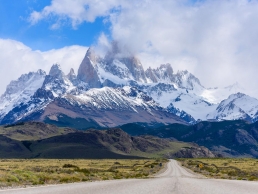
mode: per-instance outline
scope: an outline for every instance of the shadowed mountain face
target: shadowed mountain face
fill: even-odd
[[[95,130],[79,131],[68,128],[59,128],[52,125],[36,122],[30,122],[26,123],[21,123],[13,125],[8,125],[4,127],[0,128],[0,143],[1,147],[0,154],[1,158],[90,158],[94,159],[101,158],[139,158],[162,157],[166,157],[170,158],[175,156],[180,153],[181,156],[190,156],[183,151],[186,149],[195,150],[199,149],[199,153],[194,154],[191,156],[214,157],[216,156],[210,152],[200,155],[206,149],[193,144],[175,141],[168,139],[164,139],[152,136],[131,136],[122,130],[117,128],[106,130]]]
[[[178,124],[174,124],[160,127],[153,129],[148,128],[143,125],[138,124],[128,124],[120,127],[128,133],[132,135],[142,135],[147,134],[156,136],[164,138],[173,138],[180,141],[189,142],[194,142],[199,145],[204,146],[208,148],[215,153],[220,154],[227,157],[253,157],[258,158],[258,122],[250,124],[243,121],[225,121],[221,122],[201,122],[197,124],[191,126],[187,126]]]

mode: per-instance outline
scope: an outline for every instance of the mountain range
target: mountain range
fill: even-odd
[[[160,125],[166,125],[176,123],[188,125],[203,121],[244,120],[251,123],[258,120],[258,100],[243,93],[238,92],[244,90],[236,84],[223,88],[205,88],[201,83],[199,79],[186,70],[182,71],[174,72],[170,64],[163,64],[156,68],[149,68],[145,70],[139,59],[132,55],[122,53],[115,43],[112,48],[104,57],[98,56],[91,47],[89,48],[79,67],[77,74],[71,68],[69,74],[65,75],[59,64],[54,64],[48,74],[42,70],[25,74],[8,85],[5,92],[0,98],[0,124],[9,124],[22,121],[35,120],[77,128],[104,127],[113,127],[122,125],[128,123],[146,123],[153,126]]]
[[[197,144],[181,142],[152,136],[131,136],[119,128],[115,128],[106,130],[96,130],[92,129],[84,131],[77,130],[70,128],[60,128],[53,125],[37,122],[21,122],[19,123],[0,127],[0,158],[56,158],[60,159],[75,158],[95,159],[110,158],[114,159],[147,158],[158,158],[162,157],[171,158],[179,156],[182,157],[217,157],[210,150],[202,146],[198,146]]]
[[[133,123],[120,126],[120,128],[129,134],[134,136],[145,135],[152,135],[158,137],[164,138],[168,138],[179,141],[195,143],[201,146],[204,146],[216,154],[225,157],[251,157],[258,158],[258,122],[252,123],[248,123],[243,120],[235,120],[233,121],[227,121],[215,122],[205,121],[199,122],[193,125],[172,124],[158,127],[154,128],[150,128],[140,124]]]

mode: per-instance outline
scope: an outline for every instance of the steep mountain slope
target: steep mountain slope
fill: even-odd
[[[135,122],[156,123],[162,123],[166,124],[171,123],[184,123],[180,118],[168,112],[164,109],[159,106],[155,101],[144,93],[137,89],[126,86],[122,88],[115,88],[106,87],[98,89],[91,89],[82,93],[78,95],[67,95],[62,98],[58,98],[53,101],[45,107],[39,119],[43,121],[47,118],[50,120],[54,117],[55,121],[59,119],[60,114],[64,114],[71,118],[82,118],[93,121],[101,127],[112,127],[120,125],[127,123]]]
[[[54,64],[51,68],[49,73],[46,77],[41,88],[42,89],[47,91],[51,91],[54,97],[60,97],[64,94],[68,92],[69,93],[72,89],[76,88],[75,87],[71,81],[69,79],[63,72],[59,64]]]
[[[258,122],[250,124],[243,121],[233,121],[211,122],[204,121],[190,126],[175,124],[170,125],[152,129],[140,126],[128,124],[124,126],[121,126],[121,128],[131,135],[152,135],[164,138],[172,138],[180,141],[189,142],[194,142],[201,146],[205,146],[215,153],[220,154],[226,157],[253,157],[258,158]]]
[[[90,125],[83,128],[94,127],[112,127],[123,124],[133,122],[158,123],[168,124],[171,123],[185,123],[182,119],[163,108],[150,97],[147,94],[136,88],[128,86],[116,88],[107,87],[87,89],[91,85],[78,79],[73,76],[73,70],[67,77],[62,71],[59,65],[55,63],[50,70],[49,75],[46,75],[42,86],[31,97],[29,101],[25,101],[17,105],[1,118],[1,124],[12,123],[19,121],[35,120],[44,121],[58,121],[60,117],[64,116],[69,117],[71,122],[76,122],[78,118],[83,119]]]
[[[218,106],[215,111],[209,114],[207,118],[209,119],[218,120],[230,120],[241,119],[253,122],[257,121],[258,117],[258,100],[247,95],[240,93],[236,93],[238,94],[233,94],[228,97],[227,99],[222,101]]]
[[[51,125],[39,122],[20,122],[20,123],[9,125],[4,126],[0,127],[0,135],[16,140],[24,141],[25,140],[36,140],[45,139],[50,137],[62,135],[75,132],[76,130],[69,128],[61,128],[54,126],[56,125]]]
[[[6,115],[7,113],[20,104],[28,102],[33,94],[35,93],[37,89],[41,87],[45,79],[46,74],[43,70],[39,70],[36,72],[29,72],[31,73],[21,75],[21,77],[16,80],[11,82],[6,88],[6,90],[4,94],[0,97],[0,118]]]

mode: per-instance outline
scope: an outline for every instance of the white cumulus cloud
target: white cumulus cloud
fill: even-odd
[[[104,1],[92,0],[52,0],[51,4],[42,10],[33,12],[30,17],[32,23],[54,16],[53,25],[61,21],[68,22],[75,28],[84,22],[92,22],[98,17],[102,17],[111,24],[110,32],[112,39],[127,47],[132,52],[138,55],[143,62],[144,66],[156,66],[160,63],[171,63],[175,70],[184,69],[188,69],[200,79],[204,86],[225,86],[233,83],[238,82],[246,88],[249,94],[258,97],[256,86],[258,80],[256,73],[258,70],[258,43],[258,28],[257,24],[258,16],[258,0],[195,0],[162,0],[158,1],[154,0],[145,0],[141,1],[133,0],[128,1],[122,0],[108,0]],[[101,40],[105,41],[103,34]]]
[[[31,71],[36,71],[39,69],[43,69],[48,73],[51,67],[55,63],[59,63],[63,71],[67,74],[71,67],[77,70],[86,52],[87,47],[77,46],[72,46],[66,47],[59,49],[51,50],[43,52],[37,50],[35,51],[31,49],[22,43],[17,41],[6,39],[0,39],[0,57],[1,61],[0,72],[0,82],[1,80],[0,89],[0,95],[4,92],[6,87],[10,82],[12,80],[16,79],[21,76],[21,74],[27,73]]]

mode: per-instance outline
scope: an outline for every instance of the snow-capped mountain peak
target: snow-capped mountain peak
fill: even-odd
[[[149,80],[148,82],[152,82],[155,83],[159,82],[170,83],[174,81],[173,70],[170,64],[163,64],[159,67],[153,70],[150,66],[145,72],[146,76]]]
[[[59,78],[64,76],[64,73],[62,72],[60,64],[53,64],[49,72],[49,76],[55,77]]]
[[[6,114],[13,108],[21,103],[25,103],[30,100],[31,96],[34,94],[37,89],[41,87],[44,81],[46,74],[43,70],[42,71],[41,69],[36,72],[29,72],[31,73],[21,75],[17,80],[11,81],[9,85],[6,88],[6,89],[5,93],[1,96],[0,101],[0,116],[2,116]]]
[[[208,119],[225,120],[231,120],[242,119],[247,120],[253,122],[257,120],[258,118],[257,112],[258,108],[258,100],[245,94],[239,92],[239,93],[234,94],[230,95],[227,99],[223,100],[217,107],[215,111],[211,113],[207,116]]]
[[[69,79],[63,72],[60,65],[58,64],[54,64],[51,68],[49,73],[50,74],[46,76],[44,82],[42,86],[42,89],[47,90],[52,92],[55,97],[60,96],[64,94],[68,91],[72,89],[73,89],[74,85],[73,84]]]
[[[77,76],[78,80],[82,81],[89,84],[90,87],[95,88],[99,88],[101,87],[101,83],[98,76],[97,71],[95,68],[96,64],[96,58],[94,53],[92,49],[93,48],[89,48],[84,58],[79,67]]]
[[[198,89],[202,89],[204,88],[201,84],[198,78],[197,78],[192,74],[186,70],[182,71],[178,71],[176,75],[175,73],[175,83],[179,86],[177,87],[184,88],[190,90]]]
[[[75,73],[73,68],[71,68],[69,74],[68,72],[67,77],[70,81],[76,79],[77,77]]]
[[[127,52],[123,52],[115,43],[103,58],[97,55],[93,48],[89,48],[79,67],[77,76],[72,68],[67,76],[63,72],[59,64],[54,64],[51,68],[47,76],[44,71],[40,70],[36,72],[23,75],[17,80],[11,82],[7,87],[6,91],[0,99],[0,122],[5,123],[13,122],[21,119],[36,118],[30,115],[41,115],[40,119],[50,114],[60,114],[60,112],[65,112],[71,117],[78,116],[86,119],[101,120],[99,115],[106,111],[105,115],[110,126],[114,126],[114,123],[110,124],[114,116],[121,125],[128,118],[120,115],[121,111],[127,116],[127,111],[131,112],[128,115],[130,121],[150,121],[150,119],[164,123],[170,123],[169,118],[173,118],[170,122],[183,122],[177,116],[190,123],[194,123],[199,120],[216,119],[214,120],[233,119],[244,119],[252,122],[258,120],[258,100],[239,92],[239,84],[234,84],[228,87],[222,88],[206,88],[201,84],[200,80],[187,70],[175,72],[170,64],[162,64],[158,67],[154,68],[149,68],[145,71],[139,59],[133,55]],[[154,116],[160,118],[155,120]],[[85,115],[89,115],[87,119]],[[231,95],[233,91],[235,94]]]

